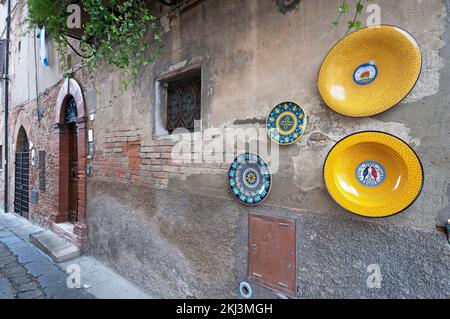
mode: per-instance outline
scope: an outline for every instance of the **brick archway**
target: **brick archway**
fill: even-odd
[[[30,175],[29,171],[30,165],[30,152],[28,135],[24,127],[21,124],[16,135],[16,139],[14,157],[14,194],[13,192],[14,199],[13,203],[14,213],[26,218],[29,219],[30,209],[29,211]]]
[[[14,126],[13,133],[9,137],[9,145],[12,145],[12,152],[8,155],[12,164],[14,164],[15,159],[14,156],[17,149],[17,143],[19,132],[22,128],[25,132],[30,143],[34,139],[32,127],[33,127],[32,122],[32,118],[26,115],[24,111],[19,111],[13,125]],[[9,186],[8,199],[8,210],[14,211],[14,195],[15,187],[14,182],[15,184],[14,176],[15,168],[7,174],[12,182]]]
[[[64,121],[65,112],[69,99],[74,97],[77,107],[77,117],[76,121],[78,129],[77,139],[78,161],[78,182],[77,189],[78,217],[74,229],[74,234],[82,241],[87,236],[86,215],[86,173],[85,169],[86,165],[86,118],[84,98],[79,84],[73,78],[66,78],[60,90],[56,103],[55,122],[54,126],[55,133],[54,137],[55,171],[55,196],[54,207],[50,218],[53,223],[60,223],[68,221],[68,203],[69,193],[68,189],[69,177],[68,171],[69,155],[69,149],[68,144],[69,132]]]

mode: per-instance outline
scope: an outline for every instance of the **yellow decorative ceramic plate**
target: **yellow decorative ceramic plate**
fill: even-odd
[[[328,154],[324,167],[324,178],[327,190],[333,199],[342,207],[356,214],[369,217],[386,217],[401,212],[410,206],[418,197],[422,189],[424,176],[421,163],[417,155],[406,143],[394,136],[380,132],[369,131],[354,134],[347,137],[336,144]]]
[[[375,27],[367,27],[352,33],[341,40],[330,51],[324,60],[320,69],[318,83],[320,93],[325,103],[333,110],[344,115],[354,117],[364,117],[374,115],[385,111],[396,105],[404,99],[414,87],[420,75],[422,62],[420,49],[417,43],[411,35],[402,29],[392,26],[383,25]]]

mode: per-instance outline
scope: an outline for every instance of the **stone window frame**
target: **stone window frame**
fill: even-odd
[[[155,91],[155,100],[153,114],[153,128],[152,132],[155,139],[166,139],[175,138],[181,135],[194,134],[202,132],[203,124],[204,105],[203,92],[204,94],[203,73],[204,68],[201,62],[184,67],[176,68],[175,70],[171,70],[156,77],[154,81]],[[200,76],[201,82],[200,96],[201,112],[200,121],[198,121],[193,132],[185,133],[175,132],[171,134],[167,129],[167,99],[168,83],[176,79],[181,79],[184,77],[191,77],[193,72],[198,72]]]

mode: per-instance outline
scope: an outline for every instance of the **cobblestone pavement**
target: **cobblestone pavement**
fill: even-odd
[[[49,259],[29,244],[10,232],[0,227],[0,299],[90,299],[94,297],[82,289],[69,289],[66,284],[68,275]]]
[[[20,264],[15,256],[9,251],[5,245],[0,244],[0,299],[45,299],[46,297],[45,293],[39,285],[36,279],[28,273],[26,269]]]
[[[110,268],[91,256],[84,255],[61,263],[55,263],[52,259],[30,243],[30,235],[43,229],[33,224],[28,220],[10,213],[3,213],[0,208],[0,299],[7,298],[45,298],[84,299],[88,298],[109,299],[152,299],[153,297],[136,286]],[[80,273],[80,283],[83,289],[68,289],[66,282],[68,277],[65,270],[78,266]]]

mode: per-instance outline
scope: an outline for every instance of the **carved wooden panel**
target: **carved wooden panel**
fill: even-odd
[[[77,127],[75,123],[69,124],[69,168],[69,188],[68,201],[69,221],[74,223],[77,221],[78,207],[78,158]]]

